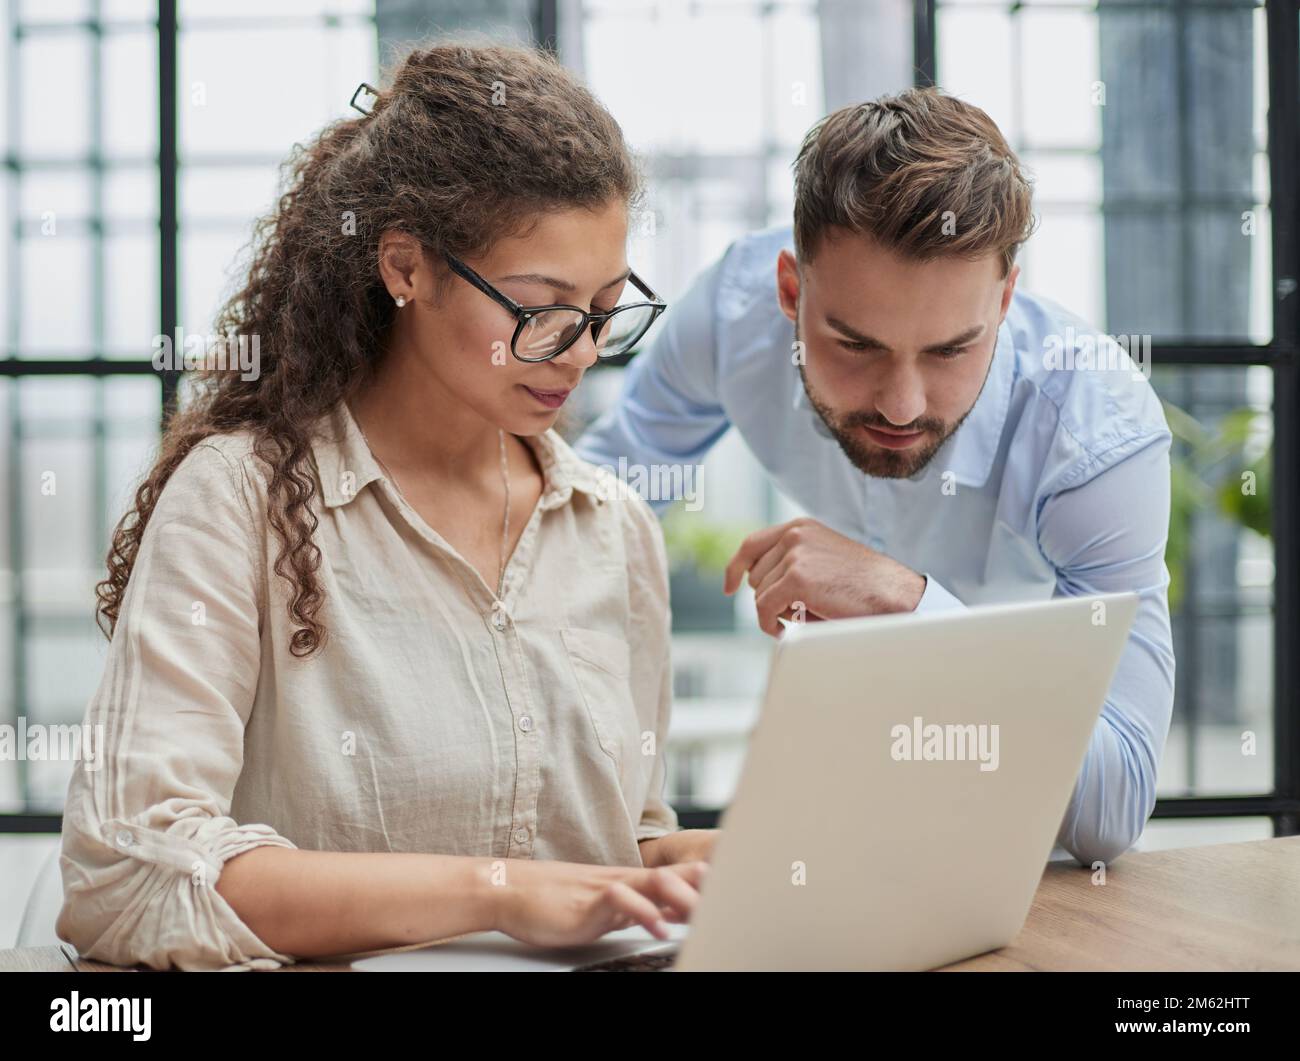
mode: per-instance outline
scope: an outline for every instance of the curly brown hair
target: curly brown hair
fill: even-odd
[[[319,486],[309,458],[312,430],[319,418],[363,384],[382,354],[395,309],[379,274],[378,250],[381,233],[397,229],[415,237],[442,283],[449,279],[439,252],[474,259],[499,239],[525,233],[543,212],[574,207],[597,209],[615,200],[634,206],[641,193],[641,178],[618,124],[586,88],[547,51],[458,40],[409,50],[386,89],[380,89],[368,115],[331,122],[310,144],[295,144],[281,170],[284,191],[272,212],[255,223],[247,282],[224,304],[213,325],[218,335],[258,338],[261,360],[256,380],[211,364],[191,374],[193,398],[169,420],[155,461],[113,533],[105,579],[96,585],[98,624],[111,640],[147,523],[171,475],[195,446],[219,432],[251,431],[253,453],[268,471],[268,520],[281,545],[273,570],[290,584],[291,653],[309,657],[322,645],[327,631],[318,616],[324,597],[316,576],[322,557],[312,538],[318,522],[310,506]]]

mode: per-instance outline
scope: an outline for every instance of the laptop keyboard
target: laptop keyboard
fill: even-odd
[[[660,971],[672,967],[677,955],[676,949],[668,952],[661,951],[631,955],[603,961],[578,967],[571,971],[580,972],[592,971],[596,972],[649,971]]]

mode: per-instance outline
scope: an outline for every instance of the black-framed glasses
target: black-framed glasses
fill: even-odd
[[[580,338],[586,328],[590,327],[599,358],[611,358],[629,352],[666,308],[666,304],[632,271],[627,278],[648,300],[620,305],[606,312],[589,313],[576,306],[564,304],[537,306],[522,305],[496,288],[466,264],[447,252],[442,252],[450,267],[459,275],[510,312],[517,322],[511,341],[511,352],[516,359],[529,363],[543,362],[558,356]]]

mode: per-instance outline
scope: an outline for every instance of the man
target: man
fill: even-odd
[[[764,631],[779,633],[778,617],[815,619],[959,608],[978,603],[1132,590],[1140,594],[1139,609],[1059,831],[1057,842],[1084,864],[1114,859],[1136,841],[1154,805],[1157,769],[1170,724],[1174,676],[1164,556],[1170,507],[1169,429],[1147,377],[1114,343],[1056,305],[1017,291],[1016,251],[1032,229],[1031,190],[1012,151],[985,112],[934,90],[913,90],[832,113],[809,131],[796,161],[794,226],[740,238],[668,312],[659,335],[629,368],[622,400],[578,444],[579,453],[596,464],[693,465],[733,425],[784,492],[812,516],[751,534],[726,569],[725,589],[733,593],[747,574]]]

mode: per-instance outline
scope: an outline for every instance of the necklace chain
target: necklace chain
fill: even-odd
[[[505,560],[509,542],[510,510],[510,482],[507,455],[503,429],[498,428],[498,433],[501,471],[505,494],[505,501],[501,540],[499,550],[498,582],[496,594],[499,601],[504,595]],[[357,426],[372,455],[393,484],[400,496],[401,491],[395,476],[374,450],[359,422]]]

